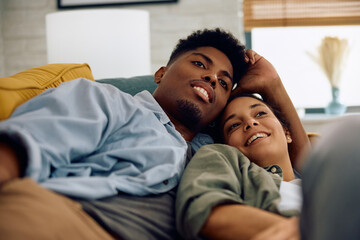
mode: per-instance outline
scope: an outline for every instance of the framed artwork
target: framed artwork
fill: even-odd
[[[179,1],[177,0],[57,0],[57,5],[58,9],[80,8],[97,7],[109,6],[124,5],[145,4],[166,3],[173,3]]]

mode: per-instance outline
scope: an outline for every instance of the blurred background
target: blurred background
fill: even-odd
[[[332,98],[332,87],[329,75],[320,61],[322,40],[326,37],[333,37],[342,42],[343,50],[339,50],[331,56],[327,56],[330,62],[334,62],[333,71],[339,72],[338,77],[339,82],[337,86],[340,90],[340,101],[348,107],[348,111],[359,111],[360,99],[358,92],[360,88],[360,0],[354,0],[177,0],[173,1],[109,0],[0,0],[0,77],[9,76],[24,70],[49,63],[47,45],[46,16],[51,13],[80,10],[130,9],[147,11],[149,16],[149,74],[153,74],[159,67],[165,65],[172,50],[179,38],[183,38],[196,29],[220,27],[231,32],[245,44],[267,58],[277,69],[289,94],[300,113],[315,111],[322,113]],[[109,28],[116,28],[116,23]],[[132,25],[131,20],[127,24]],[[122,71],[120,65],[118,71]]]

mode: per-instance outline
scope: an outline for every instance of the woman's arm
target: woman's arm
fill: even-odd
[[[262,168],[252,163],[234,147],[220,144],[214,144],[202,147],[192,159],[186,168],[179,185],[176,203],[176,218],[178,231],[187,239],[193,239],[201,235],[211,239],[247,239],[275,224],[287,219],[274,213],[278,213],[277,204],[280,197],[275,179],[279,180]]]
[[[298,217],[292,217],[290,218],[285,220],[272,225],[272,226],[257,234],[253,237],[252,236],[251,240],[300,240],[300,236],[299,219]]]
[[[213,208],[209,217],[201,230],[202,235],[210,239],[215,239],[228,240],[235,239],[239,240],[244,239],[249,239],[259,233],[277,224],[287,221],[287,218],[281,216],[270,212],[246,205],[234,204],[229,205],[223,205]]]
[[[291,100],[287,93],[285,88],[278,74],[272,64],[263,57],[251,50],[248,50],[247,53],[250,63],[249,69],[246,75],[240,80],[239,85],[233,94],[240,92],[256,92],[262,95],[271,105],[276,107],[281,112],[282,116],[290,125],[289,129],[293,140],[289,147],[290,157],[294,168],[295,167],[298,171],[302,163],[300,161],[302,152],[307,151],[310,147],[310,143],[306,133],[302,125],[301,121]]]

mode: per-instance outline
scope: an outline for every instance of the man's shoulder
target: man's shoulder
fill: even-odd
[[[209,135],[204,133],[199,133],[197,134],[196,134],[194,138],[193,138],[191,142],[189,142],[189,143],[192,148],[194,152],[197,152],[201,147],[206,145],[213,144],[214,142],[213,138]]]

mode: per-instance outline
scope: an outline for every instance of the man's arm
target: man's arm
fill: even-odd
[[[16,178],[20,177],[20,165],[14,150],[8,145],[0,142],[0,185],[5,182],[13,179]]]
[[[263,98],[273,106],[275,106],[281,113],[283,118],[290,124],[289,129],[293,141],[289,146],[290,157],[293,165],[298,171],[301,166],[301,162],[300,161],[302,153],[307,151],[310,147],[310,143],[306,133],[302,125],[301,121],[291,100],[287,93],[285,88],[278,74],[272,64],[263,57],[251,50],[247,50],[247,59],[250,63],[249,69],[246,75],[241,79],[237,88],[233,93],[244,92],[256,92],[262,95]]]
[[[0,184],[4,183],[15,178],[22,177],[24,174],[27,163],[27,152],[23,143],[19,137],[15,135],[9,135],[0,133]]]

